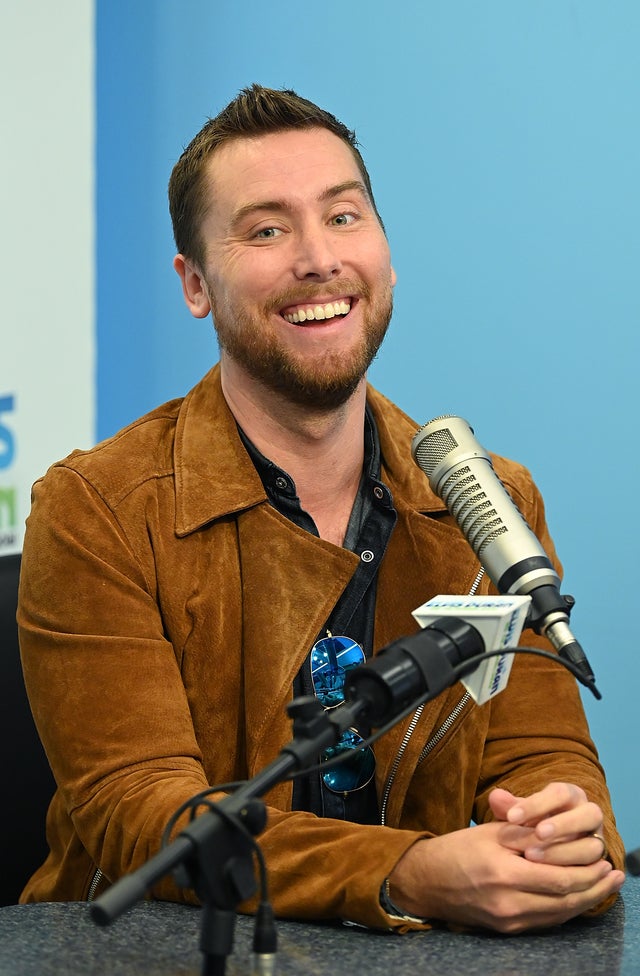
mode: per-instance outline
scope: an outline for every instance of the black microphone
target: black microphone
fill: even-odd
[[[427,476],[432,489],[444,502],[500,593],[530,596],[532,601],[529,626],[547,638],[559,654],[577,668],[583,682],[599,700],[601,696],[595,685],[595,677],[584,652],[569,627],[569,615],[574,600],[559,593],[560,580],[546,553],[493,469],[490,456],[476,440],[473,430],[463,418],[442,415],[422,427],[412,440],[412,457]]]
[[[430,700],[479,665],[476,657],[485,653],[485,643],[479,631],[471,624],[456,617],[440,617],[416,634],[401,638],[383,648],[376,656],[346,673],[344,689],[345,705],[338,706],[333,713],[337,721],[341,709],[345,709],[346,728],[352,722],[348,708],[355,706],[370,725],[378,728],[400,716],[417,699]],[[471,661],[468,668],[460,667],[467,661]]]

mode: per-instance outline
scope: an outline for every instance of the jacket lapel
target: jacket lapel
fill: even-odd
[[[221,389],[218,365],[186,397],[179,414],[175,444],[176,500],[176,533],[185,537],[213,520],[236,516],[241,567],[242,636],[248,772],[251,776],[275,757],[280,745],[293,737],[286,709],[295,676],[357,566],[358,556],[313,536],[291,523],[268,503],[261,480],[245,450]],[[374,647],[380,649],[399,637],[418,630],[410,612],[437,593],[467,593],[479,568],[471,549],[421,471],[411,460],[410,445],[417,425],[371,387],[367,393],[378,426],[383,467],[382,478],[390,487],[399,516],[379,575]],[[450,700],[460,698],[459,686],[426,705],[421,720],[422,732],[411,740],[405,756],[409,770],[416,762],[422,745]],[[396,725],[376,746],[381,776],[386,776],[411,718]],[[277,806],[286,802],[290,787],[278,788]]]
[[[247,511],[238,520],[242,581],[243,631],[246,715],[253,717],[252,727],[247,729],[247,752],[250,774],[274,757],[273,744],[291,739],[291,723],[286,711],[294,680],[313,644],[357,566],[358,556],[323,541],[296,527],[274,509],[267,505]]]

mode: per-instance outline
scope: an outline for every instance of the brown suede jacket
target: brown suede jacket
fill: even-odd
[[[84,900],[98,869],[112,882],[156,854],[166,822],[180,804],[209,785],[251,777],[273,759],[293,735],[286,710],[295,676],[356,566],[358,556],[299,529],[269,505],[262,484],[242,444],[221,390],[217,366],[185,398],[164,405],[89,452],[74,452],[37,482],[24,545],[19,620],[25,678],[37,725],[58,785],[46,822],[51,855],[26,886],[23,901]],[[489,820],[488,792],[498,785],[524,796],[557,779],[577,783],[605,810],[605,833],[613,862],[620,867],[624,859],[603,774],[587,726],[575,680],[563,667],[533,656],[516,656],[507,689],[483,707],[466,700],[450,730],[434,743],[434,736],[464,697],[460,683],[426,704],[407,743],[408,717],[376,743],[377,781],[385,825],[363,826],[290,811],[291,784],[280,785],[267,796],[269,823],[260,840],[267,862],[274,907],[281,917],[349,919],[372,926],[405,928],[390,921],[378,902],[381,883],[414,840]],[[375,622],[376,648],[418,629],[410,611],[438,593],[468,594],[480,567],[474,554],[410,455],[410,441],[418,426],[371,387],[368,394],[381,441],[382,479],[391,490],[399,517],[380,571]],[[525,468],[496,457],[495,468],[557,566],[540,496]],[[153,892],[156,898],[194,902],[195,896],[167,879]],[[523,643],[543,643],[527,631]]]

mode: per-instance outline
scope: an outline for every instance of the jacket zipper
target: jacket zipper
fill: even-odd
[[[97,868],[90,885],[87,896],[87,902],[91,902],[94,900],[97,889],[103,877],[103,874],[100,868]]]
[[[380,809],[380,819],[383,826],[386,822],[386,813],[390,792],[402,759],[417,724],[425,706],[424,702],[418,708],[414,714],[401,743],[395,758],[384,788]],[[425,758],[446,735],[451,729],[471,698],[470,693],[466,692],[439,728],[425,745],[416,764],[420,765]],[[485,570],[481,567],[474,581],[468,595],[472,597],[476,593]]]

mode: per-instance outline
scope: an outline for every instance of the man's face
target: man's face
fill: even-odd
[[[211,308],[219,340],[223,371],[227,357],[234,362],[234,376],[251,378],[296,403],[324,409],[343,403],[355,390],[379,348],[391,316],[394,277],[388,245],[349,147],[329,131],[319,128],[235,140],[221,147],[209,161],[210,203],[202,228],[206,256],[202,276],[207,308]]]

